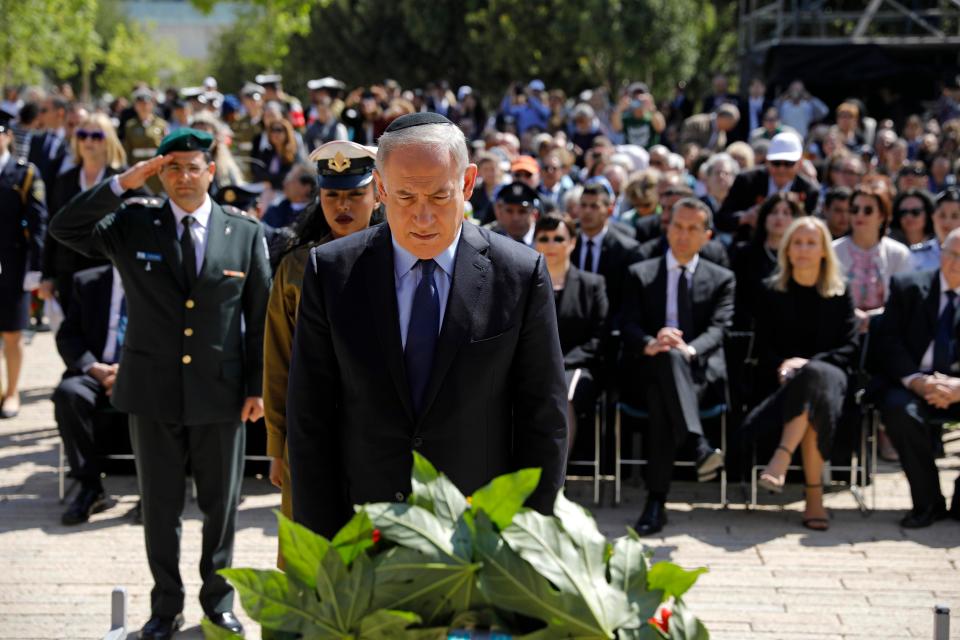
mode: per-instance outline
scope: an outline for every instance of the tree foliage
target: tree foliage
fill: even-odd
[[[678,80],[707,77],[713,72],[734,70],[736,2],[729,0],[464,0],[460,1],[400,0],[386,3],[375,0],[259,0],[254,3],[260,17],[253,22],[241,20],[215,45],[213,68],[219,77],[248,77],[268,67],[283,73],[287,87],[302,87],[307,79],[332,74],[355,86],[394,78],[405,86],[422,86],[428,82],[447,78],[452,84],[468,84],[494,98],[512,81],[540,78],[549,85],[573,91],[604,85],[614,89],[632,80],[646,80],[659,95],[665,95]],[[309,24],[305,31],[281,27],[269,41],[267,22],[279,4],[300,17],[306,9]],[[198,6],[210,8],[217,0],[192,0]],[[285,29],[292,34],[286,42],[278,35]]]
[[[143,81],[157,87],[162,80],[168,80],[182,71],[182,61],[173,51],[173,44],[158,44],[150,29],[145,29],[136,24],[118,24],[104,56],[104,67],[99,79],[99,84],[102,89],[116,95],[128,94],[136,82]]]

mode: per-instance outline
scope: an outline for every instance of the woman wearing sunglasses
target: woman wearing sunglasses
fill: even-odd
[[[73,157],[77,159],[77,165],[58,177],[54,184],[49,186],[48,207],[52,219],[62,207],[76,195],[125,170],[127,158],[110,118],[102,113],[93,113],[80,122],[70,143]],[[61,244],[47,233],[44,247],[40,296],[44,299],[56,298],[65,314],[71,301],[72,282],[74,274],[81,270],[110,263],[107,259],[99,257],[87,257]]]
[[[910,247],[924,243],[934,237],[933,213],[934,209],[934,203],[932,195],[924,189],[907,189],[900,192],[895,199],[893,205],[893,216],[890,226],[890,237]]]
[[[850,234],[834,241],[833,246],[846,278],[856,309],[860,332],[866,334],[872,317],[882,314],[889,291],[890,278],[895,274],[911,270],[910,251],[901,243],[886,236],[886,230],[891,218],[891,203],[887,192],[862,186],[853,191],[849,207],[851,226]]]
[[[558,319],[558,326],[568,388],[568,451],[574,451],[577,418],[586,419],[593,413],[598,391],[594,381],[600,370],[600,346],[609,306],[603,277],[571,266],[571,255],[575,248],[577,236],[575,227],[571,217],[548,214],[537,219],[534,231],[534,248],[544,256],[554,289]]]
[[[259,161],[253,167],[252,171],[255,182],[267,183],[265,186],[276,191],[282,191],[284,178],[296,162],[303,159],[302,142],[292,125],[282,114],[276,103],[269,103],[264,111],[263,124],[264,129],[252,155]]]

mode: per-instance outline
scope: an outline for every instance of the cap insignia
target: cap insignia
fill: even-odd
[[[341,173],[351,167],[351,160],[338,151],[334,157],[328,160],[328,167],[336,172]]]

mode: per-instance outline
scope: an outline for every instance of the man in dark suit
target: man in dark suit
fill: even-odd
[[[605,279],[610,308],[610,317],[615,318],[619,313],[622,296],[623,284],[627,268],[640,259],[639,246],[636,241],[619,233],[610,225],[609,220],[614,208],[613,198],[601,182],[592,182],[584,186],[579,205],[580,217],[579,217],[580,229],[572,258],[573,265],[583,271],[602,275]]]
[[[753,78],[750,83],[748,97],[741,105],[741,118],[731,137],[733,140],[748,141],[751,132],[763,125],[764,114],[774,105],[773,100],[766,96],[766,85],[761,78]]]
[[[646,443],[648,501],[634,529],[643,536],[659,532],[667,522],[665,504],[677,449],[691,439],[696,452],[698,477],[702,482],[712,479],[723,465],[723,452],[712,447],[704,435],[699,415],[699,403],[709,397],[722,398],[721,389],[726,373],[722,344],[724,331],[732,321],[734,302],[734,275],[729,270],[699,258],[699,251],[711,237],[711,213],[701,200],[686,198],[675,204],[667,232],[669,250],[665,257],[641,262],[630,267],[624,292],[622,329],[627,368],[635,372],[632,386],[625,385],[622,393],[628,403],[647,407],[650,417]]]
[[[232,612],[233,589],[217,571],[230,565],[242,473],[245,432],[242,423],[262,416],[262,340],[270,273],[263,232],[256,220],[214,203],[207,193],[216,169],[209,155],[211,134],[183,127],[162,140],[157,156],[75,197],[54,220],[50,233],[70,248],[88,255],[97,251],[109,257],[123,278],[129,318],[117,381],[110,399],[116,408],[130,415],[131,440],[137,464],[148,560],[155,582],[151,599],[152,616],[141,631],[141,638],[169,638],[183,623],[184,590],[178,567],[180,522],[186,486],[185,468],[189,460],[204,518],[200,601],[205,614],[214,624],[241,633],[243,628]],[[123,202],[119,194],[142,186],[156,175],[171,199],[139,198]]]
[[[93,431],[93,417],[96,409],[108,402],[118,373],[118,363],[127,323],[127,316],[122,283],[114,268],[108,265],[77,271],[71,288],[73,299],[56,337],[58,350],[68,369],[53,394],[55,416],[72,474],[81,485],[78,494],[60,520],[66,525],[73,525],[88,521],[90,515],[109,508],[110,503],[103,489]]]
[[[53,189],[61,167],[69,151],[69,142],[66,135],[66,121],[69,104],[67,100],[60,96],[52,96],[45,99],[42,104],[40,110],[41,121],[45,130],[42,134],[35,134],[31,137],[28,159],[37,167],[49,193]]]
[[[956,310],[960,284],[960,229],[948,234],[942,245],[939,269],[898,275],[891,280],[890,292],[878,333],[870,343],[879,345],[879,360],[887,388],[880,394],[883,420],[889,436],[897,450],[911,489],[913,508],[899,523],[906,528],[922,528],[947,516],[960,520],[960,477],[955,483],[951,508],[947,512],[935,461],[942,423],[960,421],[960,364],[958,360],[957,343],[960,332],[960,314]]]
[[[648,260],[666,255],[669,249],[668,233],[672,216],[672,205],[661,210],[659,217],[661,221],[662,233],[659,237],[655,237],[640,245],[639,251],[642,260]],[[721,242],[711,237],[702,247],[699,252],[701,257],[725,268],[730,268],[730,262],[726,249]]]
[[[764,166],[740,173],[736,178],[717,215],[716,226],[719,231],[736,234],[746,240],[755,224],[760,205],[769,196],[779,192],[788,191],[794,193],[808,214],[813,214],[816,209],[819,195],[819,188],[799,172],[799,164],[802,158],[802,143],[797,133],[786,132],[775,135],[771,141]]]
[[[528,466],[542,468],[540,484],[527,503],[548,513],[563,479],[566,450],[566,393],[552,288],[543,258],[520,243],[463,222],[464,201],[470,197],[478,168],[468,164],[465,138],[459,129],[437,113],[418,113],[397,118],[379,140],[376,181],[389,222],[314,249],[305,273],[288,386],[288,436],[295,520],[319,533],[330,537],[351,517],[353,504],[408,499],[413,450],[425,455],[466,494],[500,474]]]

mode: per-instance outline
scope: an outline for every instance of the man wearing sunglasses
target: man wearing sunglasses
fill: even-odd
[[[764,165],[741,173],[736,178],[717,215],[716,226],[721,233],[734,234],[736,239],[746,239],[755,225],[759,207],[767,197],[779,192],[789,192],[796,193],[806,212],[811,215],[816,209],[820,190],[810,180],[798,172],[803,153],[801,138],[794,132],[782,132],[772,138]]]

